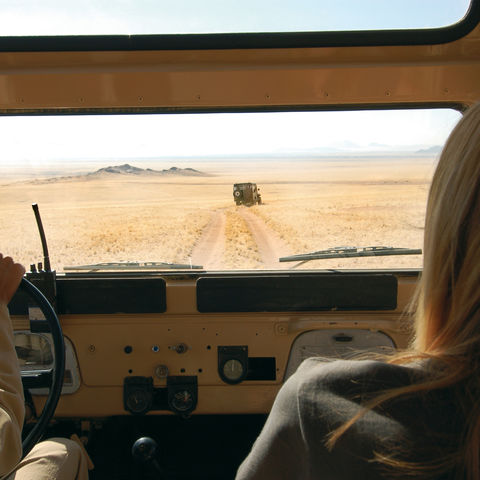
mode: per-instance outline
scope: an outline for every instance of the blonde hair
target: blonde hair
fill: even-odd
[[[426,216],[424,242],[424,266],[419,289],[419,308],[416,317],[416,336],[414,345],[416,350],[432,354],[478,355],[480,344],[480,103],[470,108],[451,133],[444,148],[433,178],[429,194]]]
[[[480,398],[474,392],[480,392],[480,102],[470,108],[452,131],[444,147],[432,180],[427,205],[424,240],[424,266],[415,297],[415,334],[411,349],[388,360],[391,363],[407,363],[417,359],[432,358],[434,367],[423,382],[382,392],[351,419],[332,433],[325,444],[331,450],[339,438],[364,414],[388,400],[404,395],[457,386],[457,398],[463,403],[462,408],[468,412],[464,435],[456,452],[432,452],[432,461],[428,464],[421,464],[400,460],[392,453],[376,453],[376,461],[390,468],[391,476],[413,476],[426,478],[454,470],[460,478],[475,479],[480,478]]]

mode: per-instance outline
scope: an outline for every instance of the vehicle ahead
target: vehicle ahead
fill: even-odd
[[[96,465],[90,478],[155,478],[154,466],[135,462],[130,453],[135,440],[149,435],[158,445],[157,462],[170,478],[231,479],[260,430],[281,385],[307,356],[348,357],[359,351],[383,353],[407,346],[410,338],[408,307],[421,269],[425,199],[439,150],[464,108],[480,99],[480,50],[479,3],[474,1],[464,21],[461,14],[447,27],[411,30],[387,26],[385,31],[300,33],[226,34],[137,34],[57,37],[36,31],[0,39],[1,175],[0,218],[2,249],[26,265],[33,264],[27,277],[45,293],[57,312],[65,337],[66,359],[63,389],[49,434],[79,435]],[[20,292],[10,305],[22,373],[25,378],[29,430],[41,411],[53,362],[52,341],[37,311]],[[261,185],[268,203],[239,209],[228,200],[233,183],[246,172]],[[40,205],[52,267],[37,265],[41,248],[29,203]],[[29,25],[42,29],[54,11]],[[443,10],[436,2],[426,18]]]
[[[257,186],[255,183],[237,183],[233,185],[233,195],[236,205],[245,204],[243,205],[249,206],[262,203],[261,195]]]

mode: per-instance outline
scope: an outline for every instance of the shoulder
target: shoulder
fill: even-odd
[[[306,435],[317,443],[324,441],[326,435],[338,428],[361,412],[364,406],[384,391],[403,387],[411,384],[419,371],[410,365],[396,365],[374,360],[339,360],[326,363],[313,358],[304,362],[295,374],[296,379],[292,379],[296,386],[296,400],[298,407],[299,422]],[[405,437],[411,402],[397,404],[383,404],[382,408],[369,410],[362,415],[341,439],[336,449],[337,461],[354,456],[360,458],[372,458],[372,452],[387,439],[396,440]]]
[[[399,387],[411,383],[422,371],[418,365],[409,364],[403,365],[397,365],[375,360],[344,360],[326,361],[321,358],[312,357],[304,361],[293,376],[300,387],[317,387],[338,390],[354,390],[363,389],[372,390]]]
[[[410,385],[419,374],[421,370],[410,365],[395,365],[373,360],[339,360],[327,362],[321,359],[312,358],[304,361],[295,373],[286,381],[279,394],[279,400],[282,404],[291,406],[295,404],[302,423],[316,423],[320,420],[327,423],[329,428],[339,425],[356,414],[361,406],[383,391]]]
[[[402,423],[384,413],[373,411],[368,412],[357,421],[354,426],[340,440],[333,451],[327,450],[325,443],[330,433],[355,416],[361,409],[365,399],[372,398],[380,391],[389,387],[405,385],[411,381],[412,368],[403,366],[391,365],[380,361],[364,360],[355,361],[341,360],[327,362],[323,359],[312,358],[304,361],[295,373],[282,385],[267,423],[276,427],[275,438],[279,438],[279,431],[288,431],[288,445],[302,445],[301,456],[312,475],[303,478],[315,478],[319,472],[329,472],[337,478],[351,478],[353,471],[361,472],[360,476],[369,474],[369,478],[379,478],[372,471],[366,459],[372,459],[374,450],[387,438],[395,439],[404,434]]]

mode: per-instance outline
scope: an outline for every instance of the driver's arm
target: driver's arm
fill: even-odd
[[[19,368],[14,346],[13,333],[7,306],[17,289],[25,270],[21,265],[16,263],[9,257],[4,257],[0,252],[0,476],[10,472],[20,460],[22,453],[22,442],[21,435],[24,418],[24,403],[23,390]]]

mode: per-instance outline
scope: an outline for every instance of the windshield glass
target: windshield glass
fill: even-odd
[[[118,115],[18,116],[0,117],[2,140],[0,147],[0,225],[2,250],[28,266],[42,260],[41,244],[31,206],[33,202],[39,206],[48,243],[51,265],[56,271],[93,270],[233,269],[420,268],[422,263],[423,224],[429,184],[440,150],[461,113],[448,109],[421,110]],[[369,247],[404,249],[385,254]],[[315,258],[286,258],[321,251]],[[342,255],[332,259],[331,250]]]
[[[337,0],[333,2],[305,0],[246,0],[242,1],[212,0],[178,0],[174,2],[162,0],[125,0],[114,2],[94,0],[0,0],[0,36],[75,35],[112,35],[228,33],[281,32],[319,32],[324,31],[437,28],[453,24],[461,20],[466,14],[470,4],[470,0]]]

